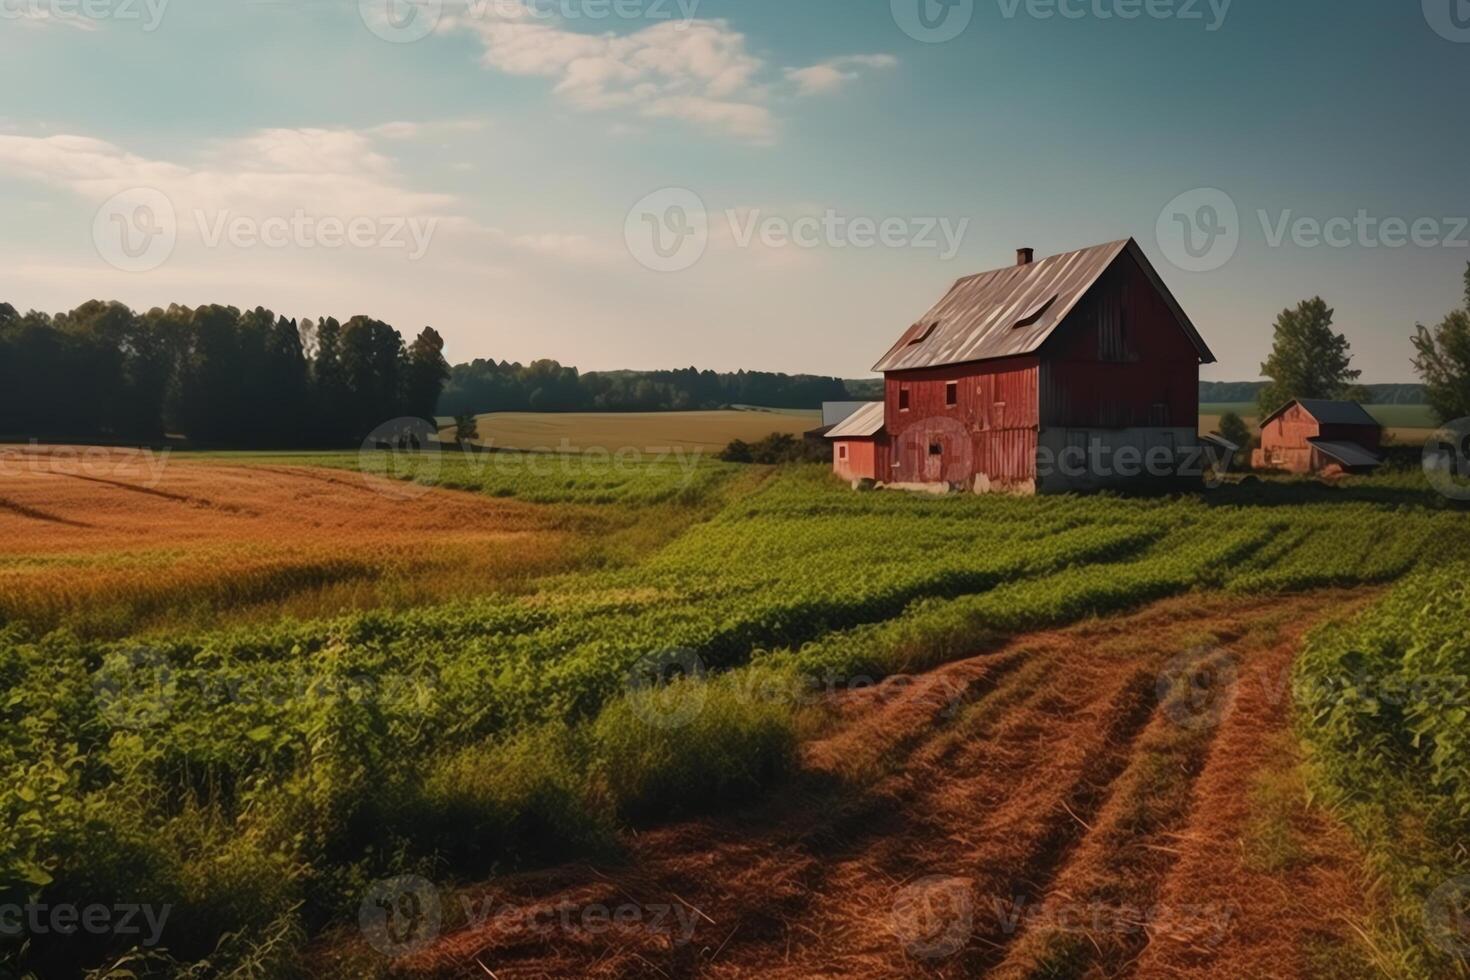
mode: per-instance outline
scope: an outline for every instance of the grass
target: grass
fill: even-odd
[[[1406,577],[1386,597],[1352,622],[1333,624],[1316,632],[1298,664],[1295,681],[1301,735],[1310,750],[1312,785],[1340,813],[1365,847],[1373,874],[1389,887],[1392,909],[1387,919],[1360,926],[1381,973],[1390,976],[1470,977],[1470,964],[1453,950],[1466,944],[1464,897],[1439,909],[1459,917],[1430,926],[1432,902],[1470,872],[1470,701],[1470,645],[1463,627],[1470,615],[1469,565],[1452,564]],[[1454,554],[1462,561],[1470,554],[1458,548]]]
[[[415,461],[401,476],[463,488],[559,535],[549,557],[511,587],[495,576],[471,596],[424,591],[376,608],[307,619],[191,619],[192,596],[163,593],[149,632],[57,630],[40,593],[5,592],[13,622],[0,637],[0,820],[16,831],[0,845],[0,876],[49,902],[145,893],[175,902],[180,941],[168,952],[191,963],[224,955],[228,935],[285,921],[304,935],[351,916],[369,881],[392,874],[468,876],[612,846],[617,828],[730,805],[777,781],[811,723],[805,685],[923,668],[969,652],[986,639],[1074,621],[1194,590],[1276,591],[1391,580],[1456,550],[1470,554],[1470,528],[1423,491],[1368,479],[1331,493],[1238,490],[1173,498],[917,498],[896,494],[853,494],[818,466],[773,470],[697,462],[536,459],[552,471],[495,467],[478,455]],[[223,457],[191,463],[205,482],[222,465],[250,486],[281,480],[282,457]],[[251,591],[238,583],[205,589],[204,602],[291,605],[290,583]],[[352,480],[357,453],[287,457],[326,478]],[[84,950],[40,942],[27,954],[43,971],[71,965]],[[178,556],[229,570],[228,560],[178,541]],[[413,506],[470,507],[475,498],[428,496]],[[72,575],[88,555],[80,545],[53,567]],[[688,679],[649,686],[675,664]],[[132,562],[111,551],[96,558],[101,568]],[[448,521],[443,539],[454,542],[462,525]],[[367,523],[368,541],[389,524]]]

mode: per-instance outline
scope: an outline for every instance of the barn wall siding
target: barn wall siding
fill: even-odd
[[[833,458],[834,472],[847,480],[874,479],[876,474],[876,445],[873,439],[838,440],[833,446]],[[842,455],[844,448],[847,454],[845,459]]]
[[[1028,356],[966,365],[954,365],[888,374],[885,386],[887,453],[886,466],[879,466],[885,482],[906,485],[946,483],[971,487],[977,474],[986,474],[992,482],[1004,485],[1021,484],[1034,480],[1037,419],[1038,358]],[[949,384],[954,383],[956,405],[947,405]],[[908,391],[907,409],[901,408],[903,391]]]
[[[1044,349],[1040,396],[1040,421],[1043,426],[1132,428],[1137,427],[1181,427],[1198,423],[1198,353],[1138,264],[1126,256],[1104,275],[1067,318]]]

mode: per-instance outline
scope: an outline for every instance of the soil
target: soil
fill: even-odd
[[[831,697],[831,729],[807,745],[798,776],[737,812],[626,835],[624,859],[615,865],[572,864],[443,893],[445,927],[435,941],[391,961],[392,975],[417,978],[668,977],[1301,977],[1327,975],[1353,958],[1354,926],[1368,915],[1359,862],[1343,830],[1306,802],[1290,727],[1289,670],[1304,631],[1364,599],[1367,593],[1330,593],[1287,597],[1184,596],[1129,615],[1017,638],[992,651],[922,674]],[[352,932],[318,946],[322,972],[362,955],[363,939]]]

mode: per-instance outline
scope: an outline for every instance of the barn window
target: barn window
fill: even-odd
[[[946,385],[946,405],[952,407],[957,405],[958,382],[948,382]]]
[[[910,406],[910,394],[908,386],[902,386],[899,391],[899,411],[908,411]]]
[[[845,445],[839,445],[838,450],[838,455],[839,459],[848,459],[848,447]]]
[[[937,456],[942,455],[942,445],[939,441],[934,441],[929,443],[929,454],[932,456]]]

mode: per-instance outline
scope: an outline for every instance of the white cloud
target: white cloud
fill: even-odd
[[[575,32],[555,23],[539,22],[530,13],[506,11],[502,3],[493,14],[450,18],[441,25],[444,30],[466,30],[476,35],[484,46],[483,65],[513,75],[544,77],[554,80],[553,92],[583,111],[618,111],[649,119],[675,119],[757,144],[774,143],[777,125],[768,103],[773,88],[767,63],[747,50],[745,37],[722,19],[661,22],[628,34]],[[835,89],[865,68],[889,68],[897,61],[890,55],[844,56],[807,69],[788,69],[784,76],[804,94]]]
[[[154,188],[168,197],[177,210],[226,211],[255,216],[289,215],[298,208],[313,214],[342,216],[439,215],[454,201],[449,195],[419,192],[409,187],[390,160],[375,150],[371,139],[363,133],[344,129],[272,129],[210,144],[198,161],[188,164],[145,158],[104,140],[78,135],[32,136],[0,135],[0,171],[67,189],[97,204],[118,192],[141,187]]]
[[[450,242],[439,255],[457,257],[480,268],[519,257],[601,264],[618,255],[613,244],[549,228],[531,233],[486,226],[468,217],[456,196],[417,189],[377,147],[371,133],[384,140],[404,137],[395,125],[362,131],[323,128],[263,130],[211,143],[188,163],[146,158],[102,139],[78,135],[31,136],[0,134],[0,177],[27,179],[72,193],[83,203],[76,220],[90,224],[96,208],[115,195],[145,187],[161,192],[174,208],[180,249],[161,274],[178,281],[241,276],[291,279],[306,274],[295,261],[310,257],[302,251],[282,262],[268,250],[211,252],[202,246],[224,218],[291,219],[299,212],[317,219],[401,219],[422,226],[431,221],[436,241]],[[330,261],[332,257],[320,252],[312,261]],[[455,170],[468,164],[449,164]]]
[[[837,91],[847,83],[859,79],[862,69],[891,69],[899,63],[892,55],[878,54],[874,55],[853,55],[837,57],[818,64],[803,68],[786,70],[787,79],[797,85],[799,95],[825,94]]]

